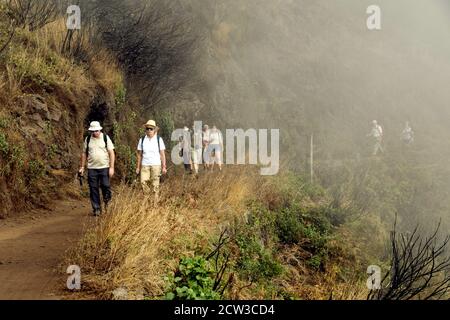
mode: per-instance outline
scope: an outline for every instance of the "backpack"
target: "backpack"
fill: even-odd
[[[157,134],[156,136],[158,145],[158,149],[159,153],[161,152],[160,143],[160,138]],[[147,136],[145,136],[141,138],[141,147],[143,153],[144,147],[144,141],[146,137]]]
[[[86,157],[90,156],[89,155],[89,145],[92,137],[90,133],[87,137],[86,150]],[[104,133],[103,132],[103,136],[106,149],[108,150],[108,135]]]

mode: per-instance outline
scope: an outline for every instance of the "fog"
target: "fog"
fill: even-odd
[[[444,0],[423,1],[419,0],[378,1],[381,11],[381,30],[369,30],[366,23],[369,16],[366,11],[373,2],[364,0],[219,0],[211,1],[181,0],[164,2],[135,0],[123,3],[137,8],[144,3],[150,3],[152,35],[165,34],[176,21],[176,41],[149,36],[148,54],[139,54],[139,62],[129,51],[129,46],[118,44],[110,29],[121,35],[118,40],[134,38],[140,43],[139,30],[128,29],[121,32],[110,27],[117,17],[110,14],[102,28],[110,41],[110,47],[118,53],[141,82],[149,82],[141,86],[129,80],[128,87],[139,94],[144,87],[158,87],[158,93],[168,85],[162,98],[148,100],[142,93],[141,102],[151,115],[169,111],[179,129],[198,120],[223,129],[280,129],[282,169],[290,169],[305,175],[309,173],[310,137],[314,135],[314,179],[330,191],[337,202],[352,203],[358,212],[377,214],[390,226],[396,215],[411,228],[417,223],[433,226],[441,218],[447,228],[450,224],[450,171],[447,164],[450,153],[450,110],[447,106],[450,96],[447,86],[450,81],[450,18],[450,5]],[[375,118],[384,129],[384,155],[372,157],[373,143],[367,136]],[[407,148],[399,138],[407,120],[415,133],[415,143]],[[127,22],[136,18],[131,15],[124,18],[120,26],[133,25]],[[158,10],[164,13],[165,20],[158,19]],[[102,0],[97,0],[101,8],[108,8]],[[186,39],[197,39],[183,43],[183,31]]]
[[[190,89],[194,94],[196,103],[202,106],[200,113],[183,113],[182,120],[199,117],[222,128],[276,128],[281,130],[282,161],[296,170],[306,172],[310,135],[315,135],[316,171],[322,183],[332,189],[351,181],[369,187],[368,175],[377,181],[375,190],[353,197],[366,204],[365,210],[374,210],[369,204],[391,219],[396,212],[411,226],[416,223],[433,225],[441,218],[446,222],[449,211],[450,172],[447,164],[450,153],[450,110],[447,105],[449,100],[450,65],[448,61],[450,54],[450,5],[445,1],[385,1],[378,1],[382,14],[381,31],[368,31],[366,9],[373,1],[349,0],[327,1],[323,0],[269,1],[233,1],[189,2],[193,9],[204,20],[207,27],[202,58],[199,62],[201,90]],[[386,154],[380,159],[370,159],[372,144],[367,137],[374,118],[384,127]],[[417,138],[412,148],[405,149],[399,138],[406,121],[410,121]],[[189,111],[189,102],[181,104]],[[329,164],[341,164],[330,170]],[[351,159],[364,159],[357,164]]]

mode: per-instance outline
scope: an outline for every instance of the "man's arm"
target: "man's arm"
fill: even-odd
[[[142,159],[142,157],[143,151],[137,150],[137,161],[136,174],[139,175],[141,171]]]
[[[85,170],[87,158],[86,153],[83,152],[81,155],[80,163],[80,167],[79,172],[80,173],[83,175]]]
[[[160,153],[162,165],[162,173],[165,174],[167,173],[167,168],[166,159],[165,150],[161,150]]]
[[[108,150],[109,158],[110,158],[110,162],[109,175],[111,179],[114,175],[115,171],[115,154],[114,150]]]

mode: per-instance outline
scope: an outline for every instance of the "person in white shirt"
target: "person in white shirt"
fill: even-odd
[[[210,137],[210,130],[208,125],[204,125],[203,130],[202,136],[203,150],[203,161],[205,170],[207,170],[209,168],[210,162],[210,156],[208,153],[209,149]]]
[[[218,130],[216,126],[215,127],[214,125],[209,134],[209,138],[208,157],[210,157],[210,169],[213,170],[214,168],[214,164],[217,163],[221,172],[222,168],[222,162],[223,142],[223,138],[222,133]]]
[[[380,126],[376,120],[375,120],[371,123],[373,124],[371,133],[367,135],[374,139],[374,144],[373,155],[376,156],[380,150],[383,154],[384,153],[383,146],[382,148],[383,137],[384,135],[382,127]]]
[[[191,154],[192,172],[196,175],[200,174],[199,173],[199,166],[202,160],[203,150],[203,136],[202,132],[196,132],[196,130],[195,123],[192,128],[190,139]]]
[[[183,158],[184,167],[186,173],[192,173],[191,157],[190,150],[191,149],[190,142],[190,131],[188,127],[184,127],[183,131],[183,135],[179,138],[178,148],[180,156],[181,157]]]
[[[401,136],[402,141],[407,145],[411,145],[414,141],[414,132],[412,128],[411,127],[409,122],[406,122],[406,124]]]
[[[163,139],[157,135],[158,129],[154,120],[149,120],[144,126],[146,130],[146,136],[140,139],[137,150],[137,164],[136,175],[140,174],[142,187],[145,193],[149,193],[152,191],[147,184],[151,182],[155,196],[155,200],[158,202],[161,175],[167,174],[167,169],[165,152],[166,148]]]

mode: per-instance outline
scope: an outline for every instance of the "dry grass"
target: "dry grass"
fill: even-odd
[[[163,276],[175,268],[181,256],[189,256],[208,248],[210,237],[219,232],[220,228],[238,217],[242,217],[245,199],[249,197],[255,188],[255,178],[252,174],[246,175],[241,169],[237,169],[231,174],[214,174],[201,177],[194,182],[190,177],[183,178],[177,177],[167,182],[162,191],[162,200],[156,208],[152,201],[154,197],[144,197],[140,190],[122,186],[118,190],[109,212],[100,222],[89,230],[77,249],[69,257],[71,263],[78,263],[83,269],[85,286],[93,290],[99,298],[111,298],[111,292],[122,286],[135,293],[143,290],[151,297],[156,298],[164,294],[164,285]]]
[[[122,186],[117,191],[109,213],[90,228],[78,246],[69,254],[67,263],[80,265],[83,272],[84,290],[97,298],[111,299],[113,290],[122,287],[127,288],[131,299],[137,298],[142,291],[151,299],[157,299],[164,295],[165,287],[164,277],[171,271],[175,270],[181,257],[191,256],[208,253],[211,249],[211,242],[225,227],[237,222],[242,224],[248,207],[247,200],[258,198],[274,201],[273,179],[259,176],[258,171],[247,167],[240,168],[227,168],[225,172],[203,175],[198,178],[175,176],[164,184],[162,192],[162,199],[158,206],[153,206],[152,197],[144,197],[138,189]],[[325,271],[313,270],[307,264],[310,253],[305,251],[299,246],[287,246],[279,246],[275,256],[285,267],[285,273],[273,279],[271,285],[250,284],[235,276],[232,288],[227,296],[232,299],[280,299],[277,291],[271,291],[275,287],[302,299],[329,299],[332,291],[334,299],[364,299],[360,285],[361,281],[357,279],[342,280],[340,271],[343,266],[349,269],[356,268],[358,263],[335,244],[335,251]],[[309,198],[305,203],[311,206]]]

